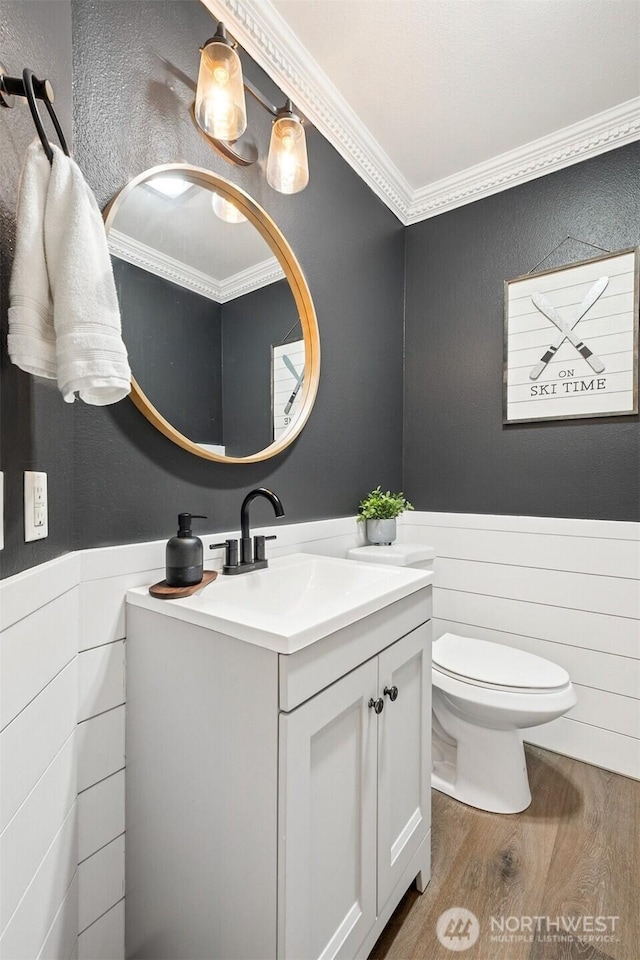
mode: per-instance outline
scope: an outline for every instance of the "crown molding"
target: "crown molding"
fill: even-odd
[[[417,222],[596,156],[602,153],[640,139],[640,97],[638,97],[482,163],[418,189],[414,192],[406,224]]]
[[[108,236],[108,245],[111,254],[134,265],[212,300],[219,302],[220,285],[211,277],[139,241],[120,231],[111,229]]]
[[[111,229],[108,238],[108,246],[112,255],[203,296],[218,303],[224,303],[258,289],[284,277],[284,273],[277,259],[273,257],[252,266],[220,281],[131,237],[123,232]]]
[[[285,277],[284,271],[275,257],[271,257],[247,268],[218,283],[220,298],[219,302],[224,303],[268,285]]]
[[[217,19],[223,19],[234,37],[282,90],[293,100],[303,113],[404,225],[412,224],[571,165],[640,139],[640,97],[634,99],[436,182],[414,189],[302,44],[269,0],[200,0]]]
[[[266,0],[200,0],[217,19],[222,19],[234,38],[285,93],[355,171],[403,222],[409,213],[412,191],[408,182],[357,115],[270,2]]]

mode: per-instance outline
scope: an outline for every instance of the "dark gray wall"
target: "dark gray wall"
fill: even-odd
[[[271,350],[273,345],[280,344],[295,324],[294,336],[301,337],[296,305],[287,281],[283,279],[222,305],[223,331],[223,360],[224,438],[227,454],[231,456],[244,456],[262,449],[272,441],[273,427],[271,396]]]
[[[637,416],[502,426],[503,281],[526,273],[567,234],[615,251],[640,243],[640,144],[636,143],[413,226],[407,229],[406,270],[406,335],[404,489],[417,508],[425,510],[626,520],[640,520],[640,429]],[[546,268],[585,259],[598,252],[570,241],[542,266]]]
[[[114,257],[113,264],[122,320],[122,328],[131,367],[142,390],[162,415],[178,430],[191,440],[202,443],[222,444],[222,324],[220,304],[148,271]]]
[[[72,63],[74,155],[102,206],[132,177],[158,163],[184,161],[211,169],[243,187],[268,211],[290,241],[305,271],[319,318],[323,360],[320,389],[314,413],[300,438],[279,458],[256,465],[219,465],[190,456],[158,433],[127,400],[109,408],[64,404],[54,384],[32,379],[9,364],[6,354],[6,320],[18,181],[24,151],[34,135],[26,104],[2,113],[0,136],[0,311],[3,327],[0,421],[1,449],[6,491],[6,548],[0,555],[0,576],[7,576],[78,546],[82,547],[170,536],[179,509],[208,514],[211,531],[237,525],[241,498],[255,484],[272,485],[282,497],[290,521],[350,514],[362,493],[376,484],[398,487],[401,476],[402,357],[404,242],[401,225],[318,133],[308,131],[312,184],[300,195],[286,198],[269,189],[259,166],[242,170],[221,159],[196,131],[189,114],[199,59],[198,46],[214,32],[214,22],[198,0],[114,0],[45,0],[0,0],[0,47],[4,64],[18,74],[26,64],[55,84],[57,111],[71,141]],[[30,545],[23,544],[22,472],[26,469],[45,469],[49,477],[49,539]],[[249,97],[249,122],[264,157],[268,143],[270,119]],[[246,55],[245,72],[276,103],[283,98]],[[256,522],[269,518],[269,509],[259,502],[255,507]],[[378,404],[380,382],[385,384],[385,404]]]
[[[405,474],[402,482],[402,350],[404,230],[319,134],[309,131],[311,186],[297,197],[282,197],[269,189],[259,168],[241,169],[227,164],[200,138],[189,117],[200,44],[211,34],[213,22],[197,0],[144,2],[81,0],[70,7],[68,0],[0,0],[0,47],[4,64],[18,74],[25,64],[53,80],[58,113],[71,139],[71,38],[73,30],[74,149],[76,157],[102,205],[133,176],[157,163],[181,160],[211,168],[246,189],[268,210],[290,241],[307,276],[319,318],[323,357],[321,385],[314,413],[298,441],[280,457],[259,465],[219,465],[196,459],[157,433],[128,400],[108,409],[63,404],[55,385],[26,376],[8,363],[5,343],[8,284],[15,234],[14,215],[22,156],[34,134],[26,104],[0,114],[0,316],[3,329],[0,375],[0,468],[6,473],[5,549],[0,555],[0,576],[7,576],[73,548],[170,536],[178,509],[210,514],[210,530],[236,525],[240,499],[251,486],[270,483],[282,497],[291,521],[352,513],[360,496],[377,484],[403,489],[421,509],[638,519],[640,456],[638,418],[501,426],[502,282],[527,270],[567,233],[613,249],[637,243],[640,237],[640,147],[635,144],[407,229]],[[50,537],[26,546],[22,538],[22,471],[43,468],[49,475]],[[250,123],[263,153],[268,142],[269,118],[249,99]],[[274,100],[278,92],[246,56],[246,72]],[[551,266],[585,257],[586,247],[566,245]],[[256,504],[256,521],[269,518],[268,506]]]
[[[9,281],[15,242],[15,217],[20,170],[26,148],[36,135],[26,101],[17,99],[13,110],[0,109],[0,468],[5,474],[5,548],[0,553],[0,578],[45,561],[73,548],[73,497],[74,493],[73,454],[74,408],[64,403],[55,382],[34,379],[11,364],[6,351],[6,337]],[[72,130],[71,88],[71,10],[69,0],[33,0],[29,3],[0,0],[0,60],[11,75],[20,76],[24,67],[29,66],[37,76],[49,78],[54,86],[57,113],[70,145]],[[48,539],[25,545],[23,521],[23,471],[35,469],[48,472],[50,509]]]
[[[270,484],[282,498],[290,522],[352,513],[361,495],[378,483],[397,488],[401,481],[403,274],[404,239],[402,226],[319,134],[309,130],[310,185],[303,193],[288,198],[270,190],[259,167],[242,169],[225,162],[206,144],[194,127],[189,114],[199,59],[198,47],[213,33],[214,22],[199,2],[116,2],[73,2],[75,156],[102,205],[132,177],[156,164],[182,160],[212,169],[246,189],[268,211],[290,242],[307,277],[319,319],[323,364],[318,398],[311,418],[297,441],[278,458],[255,465],[220,465],[193,457],[154,430],[128,400],[109,408],[78,408],[76,431],[77,526],[80,545],[89,546],[164,537],[172,534],[178,510],[207,514],[211,531],[238,525],[241,499],[252,486]],[[268,144],[270,117],[248,97],[249,122],[264,156]],[[245,69],[268,97],[282,98],[246,56]],[[265,521],[271,514],[267,504],[255,504],[255,521]]]

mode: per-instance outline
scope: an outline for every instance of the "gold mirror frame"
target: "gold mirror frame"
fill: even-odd
[[[287,448],[300,433],[309,418],[317,393],[320,371],[320,347],[318,323],[311,295],[301,268],[289,244],[270,216],[245,192],[230,182],[208,170],[187,164],[166,164],[151,168],[128,182],[112,199],[105,208],[103,215],[107,235],[121,205],[135,187],[161,174],[179,172],[189,181],[211,189],[222,190],[237,206],[245,217],[254,225],[279,261],[294,297],[302,329],[305,347],[305,371],[299,415],[290,430],[259,452],[245,457],[229,457],[207,451],[175,429],[161,414],[146,395],[133,376],[130,396],[134,404],[157,429],[172,441],[189,452],[204,459],[226,463],[252,463],[266,460],[279,454]]]

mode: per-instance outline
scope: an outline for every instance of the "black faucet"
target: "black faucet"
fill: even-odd
[[[238,542],[234,540],[228,540],[223,543],[211,545],[211,549],[225,547],[225,563],[223,569],[223,574],[238,574],[266,568],[268,564],[266,554],[265,541],[275,539],[275,535],[267,537],[262,535],[256,535],[253,539],[253,547],[250,534],[249,511],[252,502],[258,497],[264,497],[272,504],[276,517],[280,518],[286,514],[279,498],[274,492],[266,488],[256,488],[248,493],[242,502],[241,511],[241,525],[240,558],[238,563]]]

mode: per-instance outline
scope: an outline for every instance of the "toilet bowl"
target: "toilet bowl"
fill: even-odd
[[[567,671],[555,663],[513,647],[488,641],[446,633],[433,643],[432,691],[432,787],[466,804],[494,813],[517,813],[529,806],[531,799],[521,730],[560,718],[578,702]],[[432,566],[434,553],[432,548],[415,544],[395,544],[383,547],[376,546],[355,548],[347,552],[350,559],[427,569]]]
[[[517,813],[529,806],[531,799],[521,730],[557,719],[576,705],[577,697],[567,672],[555,663],[515,648],[483,640],[446,633],[433,643],[433,675],[432,786],[445,794],[477,808],[498,813]]]

